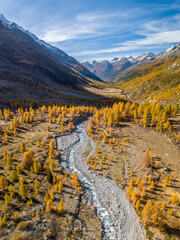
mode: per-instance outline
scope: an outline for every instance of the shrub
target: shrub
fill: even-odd
[[[179,193],[174,193],[171,198],[172,199],[170,199],[173,204],[178,205],[179,205],[180,201],[178,194]]]
[[[19,212],[15,211],[17,212],[14,212],[13,218],[15,219],[13,220],[17,220],[16,221],[20,219],[20,215]]]
[[[18,225],[18,229],[22,231],[26,230],[26,229],[28,225],[29,224],[25,221],[21,221],[23,222],[19,222]]]

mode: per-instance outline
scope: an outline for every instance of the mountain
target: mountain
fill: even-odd
[[[6,96],[11,97],[19,96],[24,97],[41,97],[47,95],[48,91],[51,96],[53,91],[59,91],[64,88],[77,89],[83,89],[83,86],[90,84],[95,81],[102,81],[93,74],[76,60],[65,53],[61,50],[41,40],[36,36],[28,31],[26,31],[15,23],[9,21],[0,13],[0,86],[1,98]]]
[[[124,70],[136,65],[136,66],[144,63],[149,60],[153,59],[154,55],[152,52],[148,52],[148,53],[142,55],[135,58],[131,56],[127,58],[125,57],[120,58],[116,57],[110,61],[106,60],[100,62],[92,61],[92,63],[91,63],[87,61],[82,63],[82,64],[94,74],[105,81],[110,81],[120,72],[124,71]]]
[[[151,68],[152,71],[155,67],[160,65],[172,57],[179,58],[180,56],[180,43],[176,43],[178,44],[175,44],[169,48],[163,51],[156,55],[151,55],[151,53],[149,53],[149,56],[143,55],[144,57],[144,59],[141,63],[141,60],[138,64],[134,64],[130,67],[119,72],[111,78],[111,81],[116,82],[126,82],[131,80],[135,77],[138,77],[146,74]],[[142,56],[140,56],[135,59],[137,60],[142,58]],[[143,68],[143,72],[142,70]]]
[[[166,52],[157,56],[156,61],[140,66],[135,67],[130,72],[130,70],[123,73],[120,78],[117,78],[116,81],[119,82],[118,86],[123,89],[126,96],[132,100],[139,101],[144,101],[148,100],[153,102],[156,101],[160,102],[165,105],[169,103],[173,104],[180,103],[180,60],[179,55],[180,57],[180,51],[178,56],[177,52],[173,55],[169,52],[168,58],[163,55],[168,53]]]

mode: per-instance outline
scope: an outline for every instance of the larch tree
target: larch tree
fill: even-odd
[[[64,214],[65,209],[63,200],[61,199],[59,204],[58,207],[58,212],[62,214],[63,212]]]
[[[49,198],[46,204],[46,212],[50,212],[52,208],[52,200],[50,199]]]
[[[152,163],[152,155],[151,150],[147,149],[147,150],[144,155],[142,161],[143,165],[148,168],[150,168]]]
[[[21,151],[24,152],[26,151],[26,147],[24,142],[22,142],[21,145]]]
[[[10,196],[12,199],[15,195],[15,191],[12,185],[10,185],[8,190],[9,190]]]
[[[13,161],[11,157],[10,158],[9,154],[7,154],[6,159],[7,159],[6,162],[7,169],[10,170],[12,169]]]
[[[33,152],[30,150],[25,152],[24,152],[22,161],[21,162],[21,167],[26,169],[30,170],[30,169],[33,164],[34,156]]]
[[[63,184],[61,180],[59,183],[59,192],[62,193],[63,191]]]
[[[4,198],[5,200],[5,204],[7,207],[10,203],[10,198],[8,194],[6,193]]]
[[[22,178],[20,178],[20,185],[19,190],[19,194],[22,198],[24,201],[27,197],[27,190],[25,184],[24,186],[24,182]]]
[[[1,175],[0,178],[0,189],[4,191],[8,186],[8,183],[5,177]]]
[[[40,186],[41,186],[39,181],[36,179],[34,184],[35,194],[38,194],[40,190]]]

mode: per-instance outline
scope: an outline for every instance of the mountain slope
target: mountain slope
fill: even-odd
[[[123,71],[120,72],[111,79],[114,82],[125,82],[130,80],[136,77],[139,77],[145,74],[150,70],[171,58],[171,57],[175,57],[179,58],[180,56],[180,43],[178,43],[165,50],[158,54],[153,56],[152,58],[148,59],[140,64],[136,65],[131,66],[133,67],[128,68]],[[142,65],[142,69],[141,67]],[[143,69],[143,73],[142,71]]]
[[[62,51],[40,40],[34,35],[25,30],[14,23],[12,23],[5,19],[4,16],[0,15],[0,87],[1,95],[6,95],[26,97],[34,97],[43,94],[45,97],[45,93],[49,90],[52,95],[52,88],[58,90],[62,90],[63,86],[71,88],[78,89],[86,85],[91,84],[91,80],[99,80],[99,79],[72,57],[70,57]]]
[[[173,56],[175,56],[180,57],[180,43],[177,43],[169,48],[156,55],[155,55],[151,52],[146,53],[137,57],[131,57],[133,56],[118,58],[116,57],[110,61],[105,60],[100,62],[92,61],[92,63],[91,63],[87,61],[82,63],[82,64],[92,72],[105,81],[109,82],[113,82],[128,81],[133,77],[131,76],[140,76],[137,74],[139,74],[137,70],[138,66],[143,66],[151,63],[155,63],[160,61],[164,61],[168,59]]]
[[[144,66],[140,66],[136,68],[131,72],[130,72],[123,78],[128,78],[129,81],[123,83],[122,81],[119,85],[131,99],[144,101],[146,100],[150,101],[154,101],[158,100],[162,102],[169,103],[176,103],[180,101],[180,58],[177,56],[173,56],[168,59],[162,59],[159,61],[148,64]]]

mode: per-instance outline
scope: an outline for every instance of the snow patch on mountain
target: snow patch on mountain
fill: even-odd
[[[55,47],[47,43],[42,40],[41,40],[34,34],[27,30],[25,30],[20,26],[15,23],[10,21],[5,18],[3,14],[0,14],[0,22],[2,22],[2,25],[10,29],[17,29],[25,33],[35,40],[39,45],[44,46],[51,49],[57,50],[58,48]]]

